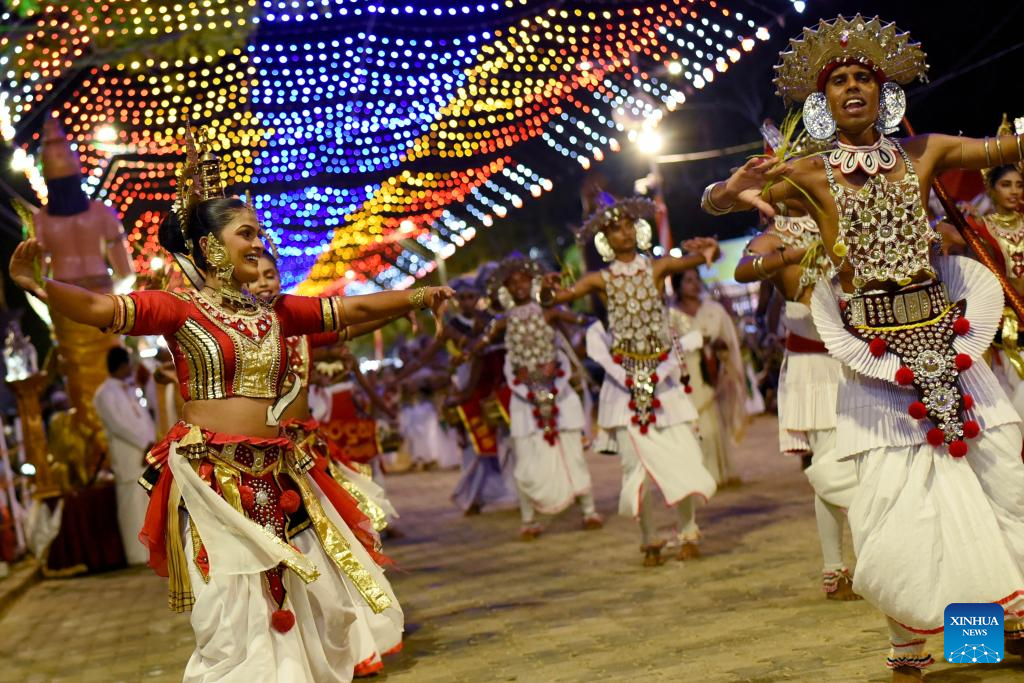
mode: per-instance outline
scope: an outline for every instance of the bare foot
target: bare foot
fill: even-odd
[[[845,571],[840,574],[834,591],[826,592],[826,597],[829,600],[842,601],[856,601],[864,599],[854,592],[852,577]]]
[[[917,668],[905,666],[901,666],[892,670],[892,683],[908,683],[923,680],[923,672]]]
[[[543,533],[543,527],[538,524],[528,524],[522,526],[520,529],[520,536],[521,540],[529,542],[537,539]]]
[[[662,540],[655,543],[641,546],[641,549],[644,554],[643,567],[655,567],[660,566],[664,562],[661,556],[661,551],[666,542]]]
[[[682,542],[678,551],[676,559],[680,561],[686,561],[700,558],[701,554],[698,545],[693,542]]]
[[[482,507],[480,503],[473,502],[464,512],[464,516],[468,517],[477,515],[481,514]]]
[[[583,518],[583,530],[598,530],[603,528],[604,523],[601,515],[594,513],[595,514],[588,515]]]

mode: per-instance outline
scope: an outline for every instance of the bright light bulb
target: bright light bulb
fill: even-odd
[[[805,1],[800,0],[796,0],[792,3],[794,7],[798,13],[803,13],[806,7]]]
[[[150,269],[154,271],[162,270],[164,265],[164,261],[161,257],[157,256],[152,258],[150,262]]]
[[[636,144],[640,152],[646,155],[654,155],[661,151],[664,143],[663,137],[655,130],[651,129],[647,129],[640,132],[637,137]]]
[[[403,234],[409,234],[415,230],[415,225],[412,220],[406,219],[400,223],[399,231]]]
[[[15,148],[13,151],[11,161],[11,169],[17,172],[22,172],[28,169],[30,165],[29,157],[23,149],[19,148]]]
[[[679,75],[682,71],[682,65],[678,62],[670,62],[667,67],[668,73],[672,75]]]
[[[114,126],[107,124],[96,129],[94,137],[97,142],[109,144],[117,140],[118,132]]]

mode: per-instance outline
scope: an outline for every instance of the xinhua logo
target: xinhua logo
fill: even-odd
[[[947,606],[944,616],[944,645],[946,661],[952,663],[997,663],[1002,661],[1004,654],[1004,612],[1000,605],[992,603],[954,603]]]

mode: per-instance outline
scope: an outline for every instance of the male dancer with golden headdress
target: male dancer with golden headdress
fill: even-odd
[[[811,299],[815,324],[830,354],[843,363],[846,377],[838,394],[837,439],[842,456],[854,459],[859,485],[848,513],[858,559],[854,589],[887,615],[891,642],[888,665],[895,681],[919,680],[932,659],[925,649],[925,636],[943,631],[945,607],[951,603],[996,602],[1004,608],[1008,652],[1024,653],[1024,498],[1024,468],[1017,414],[982,358],[995,333],[1004,302],[998,280],[980,264],[963,258],[936,256],[931,247],[942,238],[928,224],[923,202],[936,175],[949,168],[981,168],[1017,161],[1024,155],[1024,140],[1011,135],[981,140],[933,134],[898,140],[886,136],[901,122],[906,98],[900,86],[925,75],[926,63],[921,47],[891,25],[858,17],[836,19],[805,30],[782,55],[775,82],[786,101],[803,102],[804,125],[815,139],[839,138],[834,149],[789,163],[755,157],[726,180],[708,185],[701,203],[712,214],[756,208],[773,217],[778,201],[791,202],[811,215],[838,270],[834,286],[817,286]]]

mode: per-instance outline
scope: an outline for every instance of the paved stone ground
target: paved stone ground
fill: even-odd
[[[463,519],[446,500],[458,475],[438,472],[394,476],[388,481],[407,538],[390,543],[387,550],[403,568],[391,577],[406,611],[408,627],[406,650],[390,660],[379,680],[394,683],[657,681],[746,682],[793,681],[887,681],[882,662],[887,641],[882,617],[866,603],[827,603],[819,590],[819,557],[810,491],[796,461],[776,455],[775,421],[764,417],[754,423],[736,457],[745,484],[719,493],[699,516],[706,537],[703,560],[642,569],[634,522],[613,516],[618,488],[618,461],[614,458],[589,456],[600,509],[611,517],[604,531],[579,532],[577,512],[569,510],[551,523],[548,534],[532,544],[517,540],[517,516],[512,510]],[[141,569],[83,578],[47,581],[30,588],[0,619],[0,682],[44,682],[178,681],[193,644],[187,617],[166,610],[164,582]],[[1006,665],[964,666],[939,663],[927,678],[934,683],[1024,680],[1024,667]],[[940,655],[942,638],[936,638],[931,650]]]

